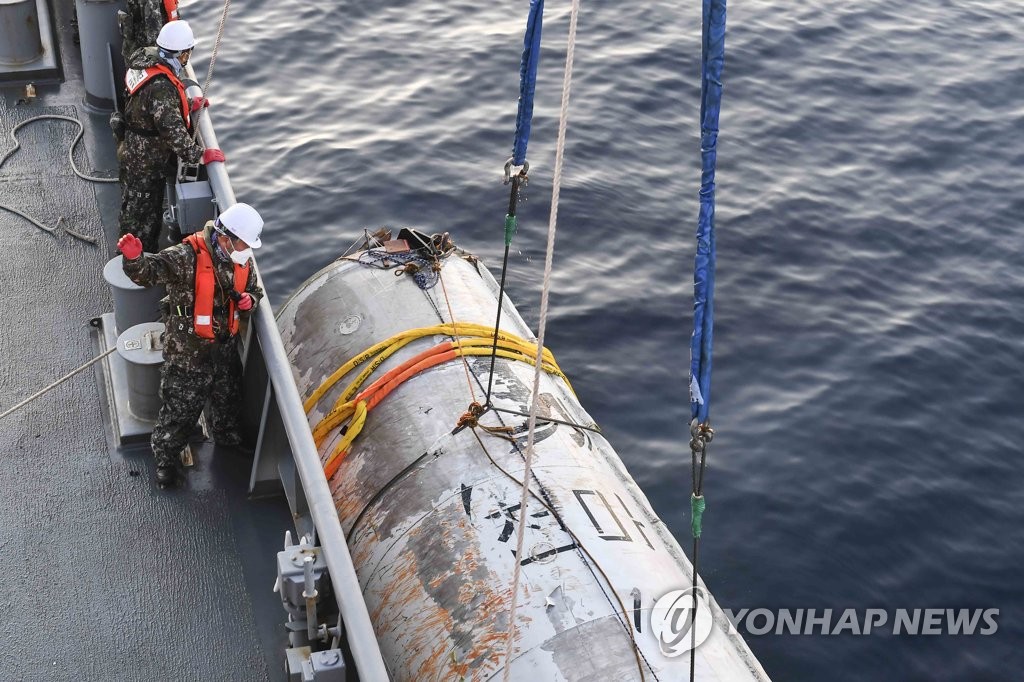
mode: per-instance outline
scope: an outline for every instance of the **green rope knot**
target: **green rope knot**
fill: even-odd
[[[505,246],[508,247],[511,243],[516,230],[517,220],[516,216],[511,214],[507,214],[505,220],[504,228],[505,234]]]
[[[703,513],[706,505],[704,495],[691,494],[691,509],[692,513],[691,530],[694,538],[700,538],[702,530],[701,526]]]

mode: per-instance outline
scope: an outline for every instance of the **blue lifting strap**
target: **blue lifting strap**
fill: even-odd
[[[694,276],[694,330],[691,342],[691,367],[690,386],[691,416],[701,423],[707,422],[709,410],[713,328],[713,302],[715,267],[715,232],[714,228],[716,151],[722,88],[722,75],[724,59],[726,17],[726,0],[703,0],[702,47],[701,132],[702,175],[699,196],[700,205],[697,232],[697,245]]]
[[[512,158],[513,165],[521,166],[525,163],[528,142],[531,128],[537,69],[539,60],[542,29],[543,0],[531,0],[529,13],[524,40],[524,46],[521,63],[521,72],[520,93]]]

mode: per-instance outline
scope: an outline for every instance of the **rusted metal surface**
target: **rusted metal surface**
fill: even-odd
[[[451,432],[471,401],[483,399],[490,357],[470,358],[472,393],[461,361],[439,365],[409,380],[374,408],[330,487],[385,660],[397,680],[499,680],[506,663],[514,680],[679,680],[688,678],[689,656],[665,657],[650,628],[650,610],[660,595],[690,586],[691,566],[607,441],[595,431],[539,420],[535,437],[533,498],[528,506],[523,556],[515,556],[526,431],[526,418],[492,411],[481,417],[481,424],[511,426],[514,443],[476,428]],[[443,270],[446,303],[441,285],[422,292],[410,278],[341,259],[312,278],[281,309],[278,322],[300,394],[305,398],[349,358],[401,331],[448,322],[449,303],[457,321],[493,325],[497,287],[489,273],[458,258],[448,259]],[[738,635],[727,633],[725,617],[715,606],[717,619],[710,637],[697,650],[698,680],[766,680],[766,675]],[[492,400],[496,407],[527,414],[534,369],[525,363],[497,359]],[[540,415],[586,426],[593,421],[560,378],[542,376]],[[507,659],[505,650],[513,572],[517,559],[522,565],[515,651]],[[377,369],[377,376],[442,339],[437,337],[411,343]],[[506,301],[502,329],[526,338],[534,337],[516,311]],[[329,409],[347,381],[341,381],[309,414],[313,426]],[[336,438],[328,438],[320,450],[325,458]]]

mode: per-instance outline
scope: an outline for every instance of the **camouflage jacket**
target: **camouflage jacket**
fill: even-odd
[[[188,244],[182,243],[165,249],[156,254],[143,253],[140,258],[133,260],[123,259],[123,270],[132,281],[141,286],[165,285],[167,290],[168,313],[165,319],[164,354],[166,361],[208,354],[219,342],[198,337],[194,334],[192,311],[195,298],[196,255]],[[228,299],[225,293],[225,286],[230,291],[234,276],[234,264],[229,260],[225,262],[213,254],[214,269],[218,285],[215,295],[213,322],[215,331],[228,329]],[[250,311],[239,311],[242,321],[247,320],[264,294],[257,283],[255,269],[250,270],[245,290],[255,301]],[[212,223],[207,223],[202,235],[214,254],[212,243]]]
[[[160,31],[166,22],[172,19],[183,19],[177,11],[174,16],[168,18],[164,0],[128,0],[125,9],[127,15],[121,27],[122,33],[122,54],[126,63],[137,49],[155,45]]]
[[[205,148],[193,141],[182,114],[181,101],[177,89],[166,76],[159,75],[149,80],[134,94],[129,96],[125,106],[124,119],[128,130],[119,156],[129,178],[133,176],[166,174],[173,165],[175,155],[188,164],[199,164]],[[144,70],[161,62],[155,47],[138,50],[132,55],[128,68]],[[157,132],[155,136],[133,134],[132,129]]]

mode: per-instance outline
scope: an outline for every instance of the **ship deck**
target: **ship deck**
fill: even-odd
[[[273,589],[276,554],[293,523],[284,498],[248,499],[249,460],[241,454],[200,446],[186,486],[173,492],[156,489],[148,444],[119,447],[112,429],[100,362],[0,421],[0,680],[284,680],[284,612]],[[60,227],[51,235],[7,210],[0,214],[0,413],[101,353],[101,341],[90,321],[114,309],[101,269],[115,252],[119,185],[87,182],[73,174],[67,152],[79,130],[70,122],[47,120],[30,123],[16,133],[21,146],[0,168],[0,202],[52,226],[62,217],[62,225],[98,240],[95,245],[73,237]],[[91,113],[85,106],[85,85],[79,52],[72,35],[74,3],[62,2],[55,8],[65,79],[60,85],[39,85],[36,99],[23,102],[24,89],[0,87],[0,157],[13,146],[11,131],[20,121],[47,114],[70,116],[84,124],[84,136],[75,153],[76,164],[87,174],[116,178],[117,162],[106,114]]]

